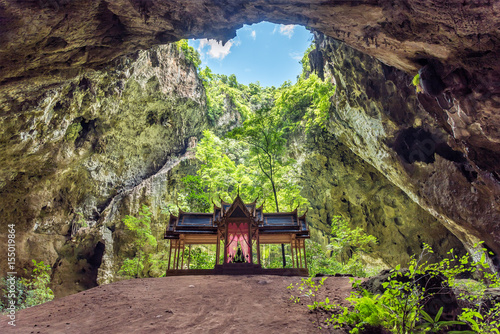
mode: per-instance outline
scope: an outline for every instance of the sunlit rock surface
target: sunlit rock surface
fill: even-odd
[[[368,233],[377,237],[379,243],[372,248],[371,259],[367,262],[369,267],[378,266],[385,268],[401,263],[407,263],[411,255],[420,253],[424,242],[431,245],[437,255],[432,260],[441,259],[452,247],[459,253],[463,251],[462,243],[435,218],[414,202],[400,189],[394,185],[377,170],[355,154],[345,145],[338,141],[334,136],[324,131],[308,135],[306,142],[298,142],[300,155],[302,195],[309,200],[312,208],[307,215],[314,239],[327,243],[330,236],[330,224],[333,216],[340,215],[349,220],[352,227],[360,227]]]

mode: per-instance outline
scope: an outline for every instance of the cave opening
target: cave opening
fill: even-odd
[[[103,256],[105,251],[105,245],[102,241],[98,241],[93,251],[87,261],[90,266],[90,273],[89,277],[91,277],[93,286],[97,286],[97,282],[98,270],[102,263]]]
[[[313,38],[312,32],[300,25],[289,24],[289,25],[271,23],[264,21],[250,25],[245,25],[236,31],[236,37],[228,41],[224,44],[216,40],[208,39],[189,40],[189,45],[199,52],[201,60],[201,67],[208,67],[215,73],[228,76],[235,75],[239,83],[247,85],[251,83],[257,83],[265,87],[278,87],[287,81],[294,82],[302,71],[302,59],[306,50],[310,45]]]

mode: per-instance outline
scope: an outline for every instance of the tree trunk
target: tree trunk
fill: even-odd
[[[279,212],[279,208],[278,203],[276,190],[275,185],[273,180],[271,179],[272,186],[275,199],[276,209],[277,212]],[[281,244],[282,252],[282,258],[283,268],[287,267],[286,266],[285,249],[285,245],[283,244]]]

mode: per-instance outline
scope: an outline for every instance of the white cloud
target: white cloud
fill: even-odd
[[[231,47],[236,43],[232,40],[228,41],[224,46],[222,43],[216,40],[210,39],[201,39],[198,49],[199,53],[207,53],[210,57],[215,58],[221,60],[227,56],[230,52]],[[207,47],[210,49],[207,51],[203,51]]]
[[[251,36],[255,41],[256,37],[256,31],[254,30],[252,30],[251,35]]]
[[[302,59],[303,56],[304,55],[299,52],[295,51],[294,52],[290,52],[289,55],[291,58],[298,61]]]
[[[280,25],[279,31],[280,33],[281,34],[288,37],[289,38],[291,38],[293,35],[295,27],[295,25]]]

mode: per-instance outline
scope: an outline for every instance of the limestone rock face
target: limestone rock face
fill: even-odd
[[[331,39],[323,39],[318,35],[318,45],[322,51],[325,63],[325,71],[331,73],[337,85],[328,131],[353,152],[374,167],[423,208],[443,222],[444,226],[461,240],[469,250],[477,240],[484,240],[487,247],[498,254],[500,250],[500,234],[498,230],[500,215],[498,204],[498,180],[490,173],[478,167],[462,149],[464,144],[454,136],[453,123],[460,111],[456,105],[444,113],[435,100],[426,94],[417,94],[411,83],[412,77],[403,72],[387,66],[373,58]],[[497,169],[499,165],[488,165]]]
[[[300,170],[303,189],[301,194],[308,199],[312,207],[306,215],[312,230],[312,238],[328,242],[331,220],[334,215],[340,215],[349,220],[352,226],[359,227],[378,238],[378,244],[374,246],[367,262],[368,266],[381,266],[385,268],[407,263],[412,255],[421,253],[423,242],[431,245],[435,252],[435,257],[431,260],[440,260],[452,247],[459,253],[463,251],[463,244],[434,217],[419,206],[398,187],[394,185],[377,170],[354,153],[331,134],[325,131],[307,135],[307,141],[301,144]]]
[[[45,261],[53,266],[53,283],[56,295],[60,296],[74,291],[75,281],[83,289],[95,286],[99,268],[101,281],[109,281],[110,270],[105,268],[113,268],[115,255],[120,253],[127,240],[121,221],[124,214],[135,214],[143,203],[150,204],[156,217],[160,211],[159,199],[167,191],[164,187],[165,173],[186,157],[186,150],[196,142],[196,138],[207,125],[206,118],[205,93],[194,66],[186,60],[174,44],[138,52],[130,56],[121,58],[100,71],[90,71],[45,90],[18,106],[14,102],[6,106],[12,110],[2,117],[0,154],[2,162],[0,209],[3,229],[7,223],[16,223],[17,256],[18,268],[29,267],[32,258]],[[6,259],[2,258],[2,269],[6,264]]]

